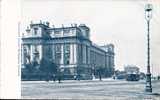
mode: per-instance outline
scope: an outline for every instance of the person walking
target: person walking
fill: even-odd
[[[56,81],[56,77],[54,73],[52,77],[54,82]]]
[[[101,77],[101,73],[100,70],[98,70],[99,78],[100,81],[102,81]]]

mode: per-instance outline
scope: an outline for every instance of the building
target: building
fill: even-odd
[[[75,23],[73,26],[73,24],[69,27],[64,27],[63,24],[61,28],[50,27],[49,22],[42,23],[40,20],[40,23],[35,23],[31,22],[30,26],[26,28],[26,33],[23,34],[22,39],[22,66],[32,61],[36,61],[39,65],[41,58],[46,59],[51,61],[55,63],[59,66],[60,71],[63,73],[64,77],[68,75],[72,77],[76,75],[80,75],[82,80],[83,79],[91,79],[94,74],[97,78],[98,76],[98,72],[101,68],[101,73],[102,77],[109,77],[113,75],[114,71],[114,46],[113,44],[109,44],[104,46],[98,46],[93,43],[90,39],[90,30],[86,25],[82,24],[81,23],[78,27]]]
[[[139,74],[140,72],[140,70],[137,66],[133,65],[126,65],[128,66],[124,66],[124,71],[128,74]]]

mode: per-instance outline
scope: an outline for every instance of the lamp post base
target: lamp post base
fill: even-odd
[[[152,92],[152,88],[151,87],[147,87],[147,85],[145,91],[148,92]]]
[[[152,92],[151,77],[151,75],[152,74],[148,73],[146,75],[146,86],[145,91],[148,92]]]

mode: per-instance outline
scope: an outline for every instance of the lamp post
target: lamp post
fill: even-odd
[[[147,4],[145,7],[145,16],[147,23],[147,67],[146,82],[146,86],[145,91],[148,92],[152,92],[151,76],[150,67],[150,21],[152,17],[152,12],[153,6],[151,4]]]

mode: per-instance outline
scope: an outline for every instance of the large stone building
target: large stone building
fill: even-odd
[[[101,68],[101,73],[102,77],[109,77],[113,75],[114,69],[114,46],[113,44],[109,44],[101,47],[94,44],[92,42],[90,39],[90,30],[86,25],[82,24],[81,23],[78,27],[76,24],[72,25],[69,27],[64,27],[63,24],[61,28],[50,27],[48,22],[42,23],[40,20],[40,23],[35,23],[31,22],[30,26],[27,27],[26,31],[27,32],[23,34],[22,39],[22,66],[25,64],[30,62],[34,60],[35,62],[36,60],[39,65],[41,58],[47,59],[55,63],[59,66],[60,71],[65,75],[75,76],[76,75],[80,75],[82,79],[92,79],[92,75],[98,76],[97,70]]]

